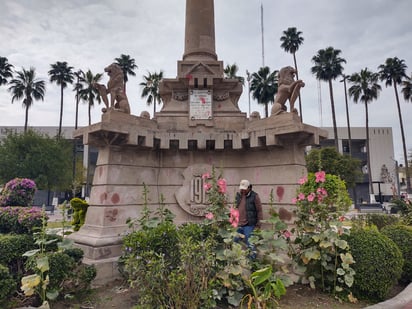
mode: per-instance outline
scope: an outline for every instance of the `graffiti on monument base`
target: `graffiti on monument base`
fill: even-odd
[[[207,211],[208,206],[208,200],[207,193],[204,187],[204,180],[202,177],[202,175],[212,170],[212,166],[207,164],[196,164],[186,168],[183,173],[184,180],[182,186],[176,191],[175,195],[178,205],[186,212],[194,216],[198,216],[200,217],[205,215]]]

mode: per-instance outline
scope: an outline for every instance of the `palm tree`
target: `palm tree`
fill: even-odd
[[[380,79],[385,82],[385,86],[393,86],[394,88],[399,120],[401,130],[401,134],[403,146],[404,161],[405,165],[406,177],[407,192],[410,193],[411,191],[411,184],[409,168],[408,163],[408,159],[406,146],[404,129],[403,124],[402,115],[397,87],[397,85],[401,85],[403,78],[408,79],[409,77],[405,74],[407,67],[403,60],[393,57],[395,58],[387,58],[385,63],[378,66],[379,71]]]
[[[124,91],[126,94],[126,84],[128,80],[128,75],[134,76],[137,74],[133,71],[139,67],[135,64],[135,59],[132,58],[131,59],[129,55],[120,54],[122,55],[119,58],[115,58],[116,63],[121,67],[124,75]]]
[[[88,103],[88,121],[89,127],[91,124],[91,107],[94,106],[94,101],[96,100],[100,105],[101,100],[100,96],[97,90],[94,86],[94,84],[99,82],[102,78],[102,74],[98,72],[95,76],[89,69],[84,75],[80,77],[80,83],[81,81],[84,85],[83,89],[79,89],[79,94],[81,99],[86,102]]]
[[[411,101],[412,103],[412,81],[411,83],[412,78],[412,74],[411,73],[411,78],[407,78],[409,79],[403,81],[402,83],[403,87],[401,91],[403,94],[405,101]]]
[[[141,98],[147,98],[146,102],[149,107],[153,102],[154,107],[154,111],[153,116],[154,118],[156,111],[156,103],[160,104],[161,102],[161,98],[159,92],[159,84],[163,77],[163,71],[158,72],[160,73],[155,72],[153,73],[148,72],[148,75],[143,75],[144,82],[141,82],[139,85],[143,87],[142,89]]]
[[[13,65],[12,65],[8,63],[8,59],[4,57],[0,57],[0,87],[1,85],[5,85],[8,83],[8,79],[11,78],[12,78],[12,71]]]
[[[73,91],[76,91],[76,96],[75,94],[76,102],[75,122],[75,129],[79,128],[78,127],[78,108],[80,99],[80,92],[83,88],[83,83],[80,81],[84,80],[85,76],[84,72],[81,70],[79,70],[73,73],[76,78],[76,82],[74,85]]]
[[[293,55],[294,65],[296,72],[296,79],[299,80],[297,63],[295,53],[299,50],[299,46],[303,44],[304,39],[301,35],[302,33],[301,31],[297,31],[297,27],[289,27],[287,30],[283,31],[283,35],[281,36],[280,41],[282,42],[281,46],[285,51],[290,53]],[[301,101],[301,97],[299,93],[299,108],[301,121],[303,121],[302,110]]]
[[[10,81],[10,86],[8,90],[12,93],[12,104],[15,100],[19,100],[23,99],[22,103],[25,108],[25,119],[24,132],[27,132],[28,118],[28,110],[32,105],[34,101],[32,100],[44,100],[45,88],[45,82],[42,80],[36,78],[35,68],[31,67],[28,71],[23,68],[22,67],[22,71],[16,71],[16,77]]]
[[[315,65],[311,68],[311,72],[315,75],[316,79],[328,82],[329,86],[330,98],[331,105],[334,134],[335,147],[338,151],[338,137],[336,120],[335,107],[333,93],[332,80],[335,80],[338,76],[342,75],[343,69],[342,63],[346,63],[346,60],[340,57],[341,50],[332,47],[328,47],[325,49],[319,50],[317,54],[312,59]]]
[[[235,62],[233,65],[229,65],[229,63],[224,70],[225,78],[232,79],[237,79],[243,86],[244,84],[244,77],[236,75],[239,69]]]
[[[277,92],[278,88],[278,71],[271,72],[269,67],[265,66],[260,68],[258,72],[253,73],[251,79],[250,91],[252,91],[253,98],[257,100],[259,104],[263,104],[265,107],[265,116],[268,117],[269,115],[268,110],[268,106],[269,102],[274,102],[274,97]]]
[[[358,100],[359,101],[363,102],[365,107],[366,138],[366,144],[368,176],[370,192],[372,194],[374,194],[372,179],[372,172],[370,164],[370,157],[369,134],[369,126],[368,107],[368,103],[369,103],[378,98],[381,87],[378,83],[379,79],[379,73],[373,73],[366,68],[361,70],[361,72],[352,74],[349,78],[349,82],[353,84],[349,89],[349,94],[357,104]]]
[[[60,137],[61,133],[63,113],[63,98],[64,88],[66,88],[68,84],[72,84],[73,82],[74,76],[72,71],[74,67],[68,66],[67,61],[61,62],[57,61],[55,64],[51,64],[51,69],[48,73],[50,77],[50,83],[56,82],[57,85],[60,85],[60,117],[59,124],[58,137]]]

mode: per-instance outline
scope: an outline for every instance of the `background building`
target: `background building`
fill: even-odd
[[[399,194],[399,179],[397,162],[394,158],[394,151],[392,127],[369,127],[370,163],[371,171],[367,171],[366,135],[366,131],[364,127],[351,127],[352,156],[360,160],[361,164],[360,168],[363,174],[363,179],[357,183],[355,188],[357,199],[356,203],[366,202],[370,202],[368,173],[371,173],[375,198],[376,201],[389,201],[394,194]],[[339,153],[349,155],[349,144],[348,129],[345,127],[338,127]],[[328,132],[328,139],[321,141],[321,147],[334,147],[334,135],[332,127],[326,127],[322,128]],[[353,199],[353,191],[351,195]]]

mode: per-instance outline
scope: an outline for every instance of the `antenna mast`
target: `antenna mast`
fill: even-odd
[[[264,56],[264,34],[263,11],[263,5],[261,2],[261,31],[262,47],[262,67],[266,66],[265,65]]]

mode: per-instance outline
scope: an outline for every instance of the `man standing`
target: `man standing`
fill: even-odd
[[[237,233],[244,235],[244,240],[248,247],[253,252],[253,256],[255,255],[254,248],[249,242],[249,238],[255,228],[260,228],[262,217],[262,207],[260,198],[256,192],[252,191],[252,186],[248,180],[241,180],[239,187],[239,191],[236,195],[236,204],[239,211],[239,223]]]

